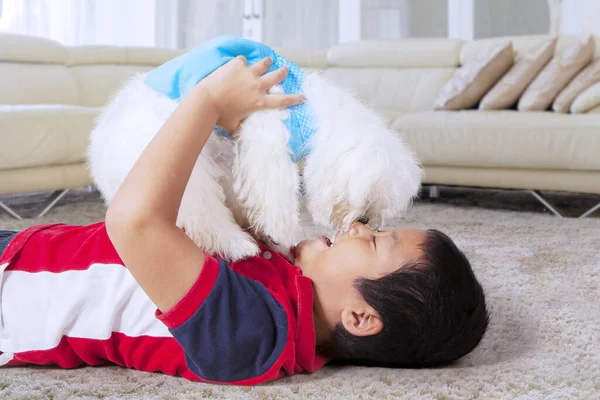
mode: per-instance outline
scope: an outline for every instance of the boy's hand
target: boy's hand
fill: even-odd
[[[302,94],[287,95],[283,94],[268,94],[268,90],[285,79],[287,75],[287,68],[283,67],[266,74],[272,63],[272,59],[267,57],[249,67],[244,56],[238,56],[216,70],[198,83],[194,90],[199,90],[213,105],[218,116],[218,124],[230,133],[235,132],[242,120],[252,113],[259,110],[285,108],[302,103],[305,99]]]

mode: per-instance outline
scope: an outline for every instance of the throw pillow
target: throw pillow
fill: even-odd
[[[552,58],[555,51],[557,40],[555,37],[541,42],[526,51],[518,54],[514,64],[510,69],[482,99],[479,108],[483,110],[506,109],[511,107],[516,104],[519,98],[528,86],[540,71]]]
[[[576,98],[571,106],[570,112],[574,113],[585,113],[598,106],[600,106],[600,82],[598,82],[586,89],[578,96]]]
[[[435,109],[452,110],[468,109],[474,107],[494,84],[499,80],[514,63],[514,54],[512,43],[498,44],[493,46],[487,51],[480,55],[471,62],[462,66],[444,86],[435,103]]]
[[[545,110],[550,106],[557,95],[579,71],[585,67],[592,59],[595,47],[593,36],[590,35],[585,42],[576,42],[566,47],[547,64],[527,88],[521,97],[518,103],[518,107],[519,111],[541,111]]]
[[[600,81],[600,60],[595,60],[578,74],[559,94],[553,104],[553,110],[557,112],[568,113],[572,104],[576,97],[593,84]]]

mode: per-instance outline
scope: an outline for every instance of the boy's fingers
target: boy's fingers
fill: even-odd
[[[247,65],[247,60],[244,55],[239,55],[235,57],[236,60],[241,61],[244,66]]]
[[[266,73],[271,66],[274,60],[270,57],[266,57],[259,61],[254,64],[250,67],[255,74],[257,76],[261,76]]]
[[[261,79],[263,88],[266,90],[270,89],[281,82],[285,79],[288,73],[288,69],[286,67],[282,67],[264,75],[259,79]]]
[[[301,94],[287,95],[275,94],[267,95],[264,100],[263,108],[268,109],[277,109],[284,108],[300,104],[304,102],[306,98]]]

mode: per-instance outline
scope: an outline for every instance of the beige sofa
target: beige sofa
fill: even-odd
[[[277,49],[284,56],[308,70],[324,70],[324,74],[340,85],[353,89],[359,98],[383,114],[394,129],[402,135],[424,164],[426,184],[579,192],[600,194],[600,107],[587,114],[566,115],[549,112],[483,111],[432,111],[434,101],[444,84],[461,64],[472,58],[482,49],[499,40],[512,40],[516,49],[526,48],[541,38],[528,36],[467,42],[449,39],[414,39],[394,41],[359,42],[337,46],[326,51]],[[59,191],[93,184],[84,164],[88,137],[100,109],[128,76],[135,72],[147,71],[181,53],[163,49],[86,46],[82,47],[65,47],[53,41],[31,37],[0,34],[0,194],[53,190]],[[577,38],[564,37],[559,40],[559,49]]]

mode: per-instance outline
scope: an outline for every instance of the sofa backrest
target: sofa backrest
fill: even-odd
[[[329,50],[327,56],[328,68],[324,74],[339,85],[353,89],[362,101],[381,111],[400,110],[408,111],[430,109],[440,89],[452,75],[458,66],[462,41],[450,39],[408,39],[393,41],[363,41],[336,46]]]
[[[284,48],[275,48],[280,54],[308,71],[320,70],[338,85],[348,88],[355,92],[358,98],[381,112],[430,110],[443,85],[461,65],[473,59],[478,53],[499,42],[511,40],[516,50],[526,49],[548,36],[521,36],[487,39],[465,42],[460,40],[440,38],[374,41],[363,41],[340,45],[327,50],[315,50]],[[128,77],[137,72],[146,72],[180,54],[183,50],[106,46],[86,46],[66,47],[54,41],[35,37],[1,33],[0,41],[0,104],[65,104],[95,107],[104,105]],[[580,38],[566,36],[559,38],[558,50]],[[596,57],[600,52],[600,37],[596,37]]]
[[[183,52],[165,49],[105,46],[88,46],[66,47],[54,41],[35,37],[2,33],[0,40],[0,104],[62,104],[101,107],[128,77],[137,72],[146,72],[178,55]]]

